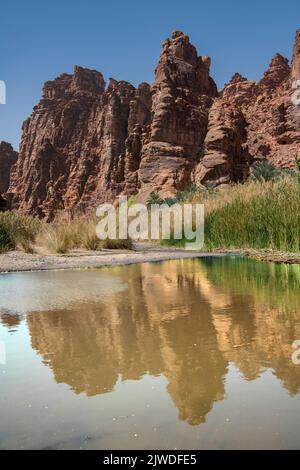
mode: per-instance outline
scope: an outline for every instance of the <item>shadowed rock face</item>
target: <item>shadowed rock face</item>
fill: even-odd
[[[210,111],[209,116],[207,133],[203,145],[204,150],[203,157],[195,169],[194,177],[197,184],[202,184],[208,182],[223,184],[229,183],[232,181],[236,182],[244,180],[248,175],[249,166],[251,161],[251,157],[248,152],[246,144],[247,134],[246,129],[247,123],[244,115],[240,108],[221,98],[216,99]]]
[[[10,175],[12,166],[16,163],[18,157],[18,153],[14,151],[12,147],[9,143],[2,141],[0,144],[0,211],[6,209],[6,201],[3,197],[7,191],[9,187],[10,181]]]
[[[2,212],[6,210],[7,205],[6,201],[1,195],[0,193],[0,212]]]
[[[297,32],[291,69],[287,60],[279,54],[275,55],[262,79],[257,82],[249,80],[237,73],[219,94],[209,72],[211,58],[198,56],[195,48],[184,33],[177,31],[164,44],[156,70],[155,80],[152,86],[142,83],[137,89],[127,82],[110,79],[106,88],[102,74],[96,71],[75,67],[73,74],[65,74],[45,84],[42,99],[24,124],[19,158],[11,173],[9,192],[14,192],[14,205],[19,211],[52,219],[58,210],[79,211],[93,210],[101,202],[112,201],[120,194],[139,194],[140,201],[145,201],[151,191],[159,191],[162,196],[170,196],[191,182],[221,184],[245,179],[254,160],[267,159],[281,167],[293,167],[294,154],[300,153],[300,107],[292,103],[292,82],[299,78],[300,50],[300,36]],[[0,155],[0,172],[3,165]]]
[[[18,153],[14,151],[12,146],[8,143],[3,141],[0,144],[0,194],[5,194],[8,189],[10,181],[10,174],[12,165],[16,162],[18,157]]]

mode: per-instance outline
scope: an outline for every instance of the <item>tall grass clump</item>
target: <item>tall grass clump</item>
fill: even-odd
[[[96,227],[98,220],[94,217],[83,216],[72,219],[65,215],[61,215],[53,222],[47,225],[37,239],[38,244],[52,253],[56,253],[63,254],[72,249],[79,248],[83,248],[94,251],[102,248],[109,249],[132,249],[132,243],[131,239],[125,240],[118,239],[114,240],[109,239],[102,241],[98,238],[96,231]]]
[[[256,183],[261,191],[252,197],[243,197],[243,192],[238,193],[233,200],[209,213],[205,219],[205,243],[208,248],[243,248],[270,249],[299,252],[300,220],[300,196],[293,178],[284,177],[272,184]]]
[[[81,232],[80,239],[84,248],[88,250],[97,250],[101,248],[101,242],[98,237],[96,233],[96,224],[92,221],[88,221],[85,225],[84,230]]]
[[[183,202],[203,203],[205,208],[205,244],[204,249],[214,249],[218,248],[229,249],[251,248],[256,249],[271,249],[283,251],[298,252],[300,248],[300,192],[298,188],[297,180],[294,176],[282,173],[280,177],[269,181],[251,178],[244,184],[229,185],[226,189],[209,191],[201,188],[189,198],[185,198]],[[169,240],[168,245],[183,246],[183,240]]]
[[[95,251],[101,248],[101,242],[98,237],[96,231],[96,226],[98,221],[96,217],[82,216],[74,219],[70,222],[73,233],[73,245],[76,247],[81,247],[86,249]]]
[[[295,162],[296,170],[295,175],[297,183],[298,190],[300,193],[300,158],[297,154],[295,157]]]
[[[3,252],[18,248],[28,253],[41,252],[43,253],[64,254],[73,249],[83,249],[95,251],[103,248],[112,249],[132,249],[132,241],[119,239],[101,241],[98,237],[96,231],[96,227],[99,220],[95,216],[83,215],[74,218],[65,213],[59,213],[53,222],[47,223],[36,218],[28,216],[23,216],[13,212],[0,213],[0,251]]]
[[[251,177],[254,181],[270,181],[275,180],[281,176],[282,172],[282,170],[277,167],[276,167],[271,163],[267,161],[260,161],[262,162],[257,162],[252,166]]]
[[[62,213],[57,215],[56,219],[51,224],[45,224],[37,238],[37,244],[51,253],[63,254],[74,248],[85,248],[89,250],[96,250],[99,246],[99,240],[96,234],[96,222],[92,219],[83,216],[74,218],[71,217],[67,214]]]
[[[37,242],[39,246],[45,247],[50,253],[57,253],[62,254],[66,252],[73,247],[74,235],[72,231],[71,224],[67,222],[60,221],[59,223],[55,222],[51,223],[44,227],[37,238]]]
[[[6,226],[0,221],[0,253],[7,251],[14,248],[15,246],[15,244],[13,238],[12,239],[11,234]]]
[[[5,229],[11,241],[9,245],[10,249],[18,247],[29,253],[33,252],[33,245],[38,234],[43,224],[39,219],[28,216],[24,216],[17,214],[13,212],[7,212],[0,214],[0,225],[2,228],[2,233]]]

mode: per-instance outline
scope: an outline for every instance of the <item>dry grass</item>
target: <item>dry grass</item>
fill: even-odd
[[[97,220],[95,219],[82,216],[72,219],[68,215],[60,214],[53,223],[45,225],[44,229],[38,234],[36,242],[40,246],[45,247],[52,253],[65,253],[71,249],[78,248],[84,248],[88,250],[96,250],[101,248],[101,243],[96,234],[96,226]]]
[[[38,245],[44,247],[51,253],[65,253],[74,246],[73,241],[73,235],[71,227],[71,224],[65,223],[53,223],[45,227],[38,235],[36,240]]]
[[[205,249],[230,248],[270,249],[298,253],[300,248],[300,193],[296,178],[288,175],[284,175],[274,181],[254,181],[250,180],[244,184],[231,185],[224,189],[216,190],[199,189],[195,191],[186,192],[179,203],[203,203],[205,207]],[[61,213],[52,224],[47,224],[35,218],[18,215],[14,213],[0,214],[0,250],[6,250],[18,247],[27,252],[32,253],[38,246],[51,253],[64,253],[75,248],[83,248],[88,250],[109,249],[132,249],[132,240],[112,240],[100,241],[97,236],[96,229],[97,219],[85,216],[73,218]],[[169,240],[168,245],[184,246],[185,240]]]
[[[97,218],[84,216],[73,218],[63,213],[59,214],[53,222],[49,224],[32,217],[27,217],[11,212],[10,213],[0,214],[0,251],[6,251],[17,248],[28,253],[33,253],[40,250],[44,252],[64,254],[73,249],[78,248],[82,248],[95,251],[103,248],[112,249],[132,249],[132,244],[131,240],[110,240],[100,241],[96,233]]]
[[[6,233],[6,238],[7,242],[0,243],[0,250],[14,249],[14,248],[18,247],[22,249],[26,252],[31,253],[34,251],[33,245],[38,234],[41,230],[44,223],[35,218],[27,216],[22,216],[12,212],[0,213],[0,230]]]

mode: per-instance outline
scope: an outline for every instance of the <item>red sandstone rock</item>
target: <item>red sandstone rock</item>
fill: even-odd
[[[6,195],[5,195],[9,187],[10,181],[11,168],[16,162],[18,157],[18,153],[14,151],[12,147],[9,143],[2,141],[0,144],[0,211],[7,209]]]
[[[291,98],[293,92],[292,85],[292,74],[287,59],[276,53],[262,79],[258,82],[244,80],[235,80],[226,86],[222,92],[222,100],[228,102],[239,108],[245,117],[247,134],[246,141],[251,159],[256,160],[269,159],[273,164],[283,167],[293,168],[295,155],[300,152],[300,123],[299,106],[294,105]],[[294,50],[294,64],[298,61],[299,57]]]
[[[112,200],[125,186],[125,177],[128,184],[138,165],[129,161],[133,154],[127,156],[126,141],[131,138],[133,151],[137,153],[145,126],[148,122],[150,114],[150,87],[144,83],[137,89],[128,83],[111,79],[106,90],[102,74],[96,71],[75,67],[73,75],[63,74],[55,80],[45,84],[43,96],[39,104],[35,107],[31,116],[24,124],[19,160],[12,173],[11,192],[15,193],[14,204],[20,211],[52,219],[58,210],[84,210],[105,200]]]
[[[176,31],[170,39],[165,40],[152,87],[144,83],[137,88],[124,81],[110,79],[107,89],[100,72],[75,67],[74,74],[64,74],[50,82],[46,82],[42,99],[24,125],[19,157],[12,171],[9,191],[14,193],[14,204],[19,211],[52,219],[58,210],[79,211],[93,210],[102,201],[112,201],[120,194],[139,194],[140,200],[146,200],[150,192],[157,190],[164,196],[173,194],[191,182],[221,184],[233,181],[242,181],[247,177],[251,163],[258,159],[267,159],[281,167],[292,167],[295,153],[300,153],[300,106],[292,102],[293,84],[300,73],[300,31],[297,32],[291,70],[286,59],[277,53],[261,80],[256,82],[236,74],[219,94],[209,73],[210,61],[209,57],[199,57],[196,50],[184,33]],[[0,173],[3,166],[0,159]]]
[[[10,181],[10,174],[12,165],[16,162],[18,157],[18,152],[14,151],[12,147],[9,143],[2,141],[0,144],[0,194],[5,194],[8,189]]]
[[[282,82],[290,78],[290,70],[289,63],[288,59],[284,57],[277,53],[273,58],[268,68],[264,74],[263,78],[258,82],[258,89],[261,93],[265,92],[269,93],[271,92],[281,85]]]
[[[163,196],[171,195],[177,190],[183,189],[190,181],[193,168],[200,158],[207,129],[208,113],[213,100],[217,95],[216,85],[209,75],[210,59],[206,57],[199,57],[195,48],[190,44],[188,36],[181,32],[177,31],[173,33],[172,40],[168,39],[165,41],[157,68],[155,81],[152,87],[152,117],[149,141],[144,145],[139,173],[139,177],[141,188],[140,194],[142,199],[146,199],[151,191],[159,190]]]
[[[300,28],[296,33],[296,35],[294,47],[293,51],[292,68],[291,75],[292,81],[300,80]]]
[[[225,101],[221,98],[215,100],[214,104],[211,109],[209,115],[208,130],[204,142],[204,150],[203,157],[195,168],[194,179],[197,184],[210,183],[218,185],[233,182],[243,181],[248,176],[251,157],[248,152],[246,143],[247,135],[246,127],[247,125],[244,115],[240,109]]]

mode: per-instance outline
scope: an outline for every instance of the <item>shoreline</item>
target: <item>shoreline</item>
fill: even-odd
[[[296,264],[300,264],[300,253],[284,252],[269,250],[256,250],[252,249],[250,250],[245,250],[244,256],[260,261],[265,262],[271,262],[277,264],[289,264],[287,265]]]
[[[300,254],[294,253],[279,252],[270,250],[217,250],[209,252],[189,251],[182,249],[142,243],[136,243],[134,250],[103,250],[99,251],[75,250],[65,254],[28,254],[22,251],[12,251],[0,254],[0,274],[10,273],[40,271],[86,269],[95,269],[107,266],[128,265],[138,263],[156,262],[173,260],[199,258],[227,256],[242,256],[264,262],[270,262],[278,264],[300,264]]]
[[[178,249],[165,249],[149,247],[148,249],[140,248],[133,251],[117,250],[104,250],[95,252],[80,250],[75,250],[67,254],[46,255],[40,254],[28,254],[21,251],[13,251],[0,254],[0,274],[10,273],[40,271],[63,270],[86,269],[95,269],[107,266],[126,265],[138,263],[156,262],[183,259],[214,257],[224,256],[231,253],[194,252]],[[232,255],[240,255],[243,253],[233,251]]]

